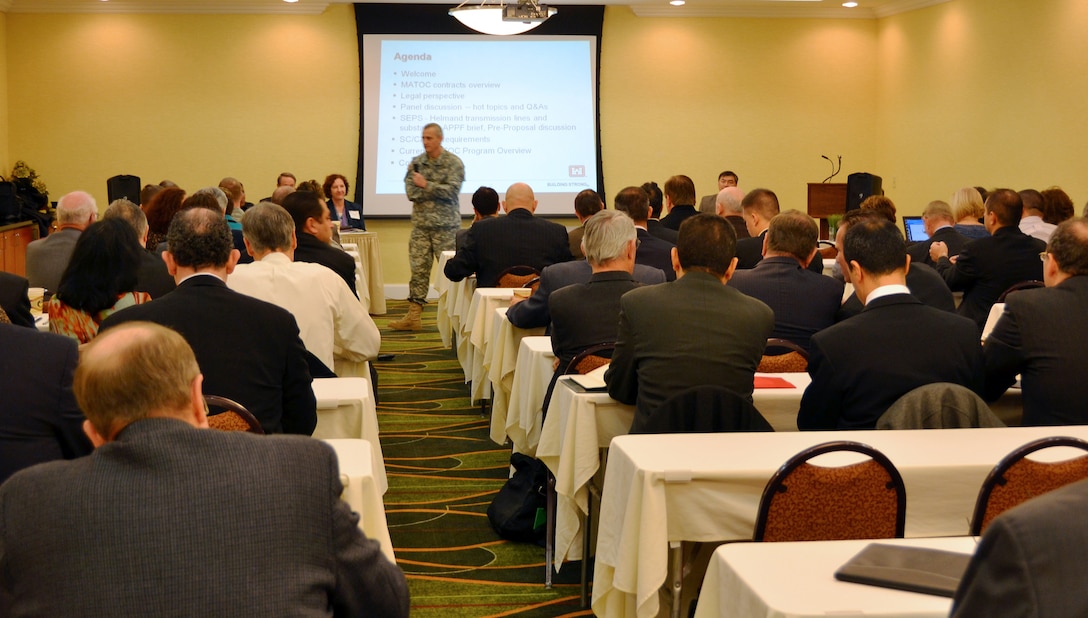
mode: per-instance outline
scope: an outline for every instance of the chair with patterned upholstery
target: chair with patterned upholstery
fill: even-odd
[[[779,338],[768,338],[765,350],[759,365],[756,371],[767,373],[798,373],[807,371],[808,359],[808,353],[802,347],[791,341]]]
[[[12,324],[6,312],[1,308],[0,309],[0,323],[8,324]]]
[[[531,266],[519,265],[508,267],[498,275],[496,288],[529,288],[535,291],[539,284],[540,272]]]
[[[813,446],[791,457],[772,477],[764,489],[757,516],[754,537],[755,541],[792,541],[898,538],[904,536],[906,493],[902,477],[887,457],[868,445],[850,441],[834,441]],[[834,467],[812,465],[809,460],[824,454],[844,451],[866,454],[870,459],[857,463]]]
[[[585,375],[609,363],[615,346],[615,342],[608,342],[591,346],[583,350],[572,359],[565,370],[564,375],[575,374]]]
[[[212,395],[205,395],[204,399],[208,413],[209,428],[225,431],[244,431],[256,434],[264,434],[263,429],[257,419],[242,405],[228,398]]]
[[[1088,451],[1088,442],[1072,437],[1049,437],[1035,440],[1017,448],[1000,461],[989,474],[982,485],[971,522],[970,535],[977,536],[982,534],[994,518],[1003,512],[1021,503],[1073,482],[1088,478],[1088,455],[1052,462],[1046,462],[1027,459],[1027,455],[1052,447],[1071,447]]]

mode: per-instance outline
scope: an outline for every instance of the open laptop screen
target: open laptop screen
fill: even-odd
[[[903,218],[906,238],[907,242],[916,242],[928,240],[929,236],[926,232],[922,217],[918,216],[907,216]]]

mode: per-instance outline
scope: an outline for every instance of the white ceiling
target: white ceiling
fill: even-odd
[[[859,7],[850,9],[841,6],[842,0],[688,0],[684,7],[671,7],[666,0],[600,0],[594,1],[547,2],[561,9],[562,4],[591,4],[628,5],[639,16],[817,18],[849,18],[872,19],[942,3],[949,0],[858,0]],[[300,0],[293,5],[279,0],[0,0],[0,12],[19,13],[171,13],[194,14],[321,14],[330,4],[349,3],[353,0]],[[381,0],[385,2],[410,4],[418,3],[455,5],[461,0]],[[482,0],[469,0],[469,3],[478,3]],[[489,4],[500,0],[488,0]]]

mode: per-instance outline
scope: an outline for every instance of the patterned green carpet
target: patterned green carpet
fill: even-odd
[[[389,301],[389,314],[374,319],[382,332],[382,352],[396,354],[395,360],[378,363],[380,403],[377,409],[389,485],[384,504],[397,561],[408,577],[413,618],[447,618],[517,616],[527,618],[590,616],[591,612],[579,608],[579,563],[565,565],[551,590],[544,589],[544,550],[540,546],[502,541],[490,527],[485,510],[508,476],[510,450],[493,443],[488,436],[488,420],[468,401],[468,388],[453,350],[443,349],[435,324],[435,304],[425,307],[423,331],[414,333],[389,330],[385,325],[405,313],[405,301]]]

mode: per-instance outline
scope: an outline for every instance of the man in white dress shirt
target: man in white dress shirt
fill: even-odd
[[[228,281],[228,286],[235,291],[275,304],[291,312],[299,325],[301,339],[308,350],[330,369],[335,357],[358,362],[372,360],[377,356],[380,345],[380,333],[370,316],[342,279],[333,271],[319,264],[292,261],[296,243],[294,222],[290,214],[280,206],[268,203],[262,203],[250,208],[243,222],[245,248],[255,261],[235,268]]]

